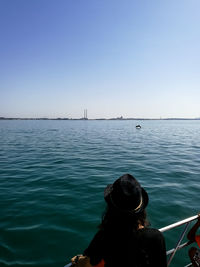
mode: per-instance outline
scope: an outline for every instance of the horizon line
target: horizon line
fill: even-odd
[[[136,118],[132,117],[128,118],[125,118],[121,116],[122,117],[106,118],[95,118],[91,119],[87,118],[75,118],[59,117],[55,118],[49,117],[0,117],[0,120],[86,120],[84,121],[91,120],[200,120],[200,117],[194,118],[175,117],[157,118],[146,118],[140,117]]]

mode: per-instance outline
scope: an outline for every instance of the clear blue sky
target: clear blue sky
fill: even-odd
[[[88,109],[88,118],[132,117],[164,118],[169,117],[200,117],[200,0],[61,0],[0,0],[0,116],[23,117],[61,117],[78,118],[83,116],[84,109]]]

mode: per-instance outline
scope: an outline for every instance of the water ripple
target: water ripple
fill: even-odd
[[[112,182],[123,173],[132,173],[141,183],[148,192],[150,200],[148,208],[149,219],[154,227],[161,227],[193,215],[199,212],[200,195],[199,171],[200,161],[200,121],[141,121],[136,123],[142,124],[142,129],[139,131],[135,129],[135,121],[0,121],[0,195],[1,199],[0,206],[1,211],[0,228],[0,266],[56,267],[65,265],[72,255],[82,252],[88,244],[99,224],[105,207],[103,192],[105,185]],[[175,267],[183,266],[187,263],[186,259],[180,257],[173,262]],[[176,241],[174,233],[166,237],[169,244],[173,246]]]

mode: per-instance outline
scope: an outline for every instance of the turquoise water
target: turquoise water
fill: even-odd
[[[106,184],[111,183],[123,173],[131,173],[137,178],[149,193],[150,201],[147,211],[152,226],[159,228],[199,213],[200,195],[200,121],[160,121],[0,121],[0,254],[0,266],[53,267],[64,266],[74,254],[80,253],[88,244],[96,230],[105,206],[103,198],[103,191]],[[189,262],[186,251],[178,253],[171,266],[180,267]],[[176,242],[176,238],[179,234],[176,229],[165,234],[167,247],[171,248]],[[134,126],[139,123],[143,126],[139,131]]]

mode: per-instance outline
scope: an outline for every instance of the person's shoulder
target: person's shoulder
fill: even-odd
[[[165,242],[163,234],[157,229],[153,228],[144,228],[139,234],[139,242],[146,243],[146,245],[150,246],[151,247],[153,246],[158,248],[159,247],[165,247]]]
[[[144,232],[153,233],[161,233],[158,229],[149,227],[146,227],[142,229]]]
[[[150,238],[157,238],[162,237],[162,234],[158,229],[147,227],[148,228],[144,228],[140,230],[140,234],[144,236],[146,236]]]

